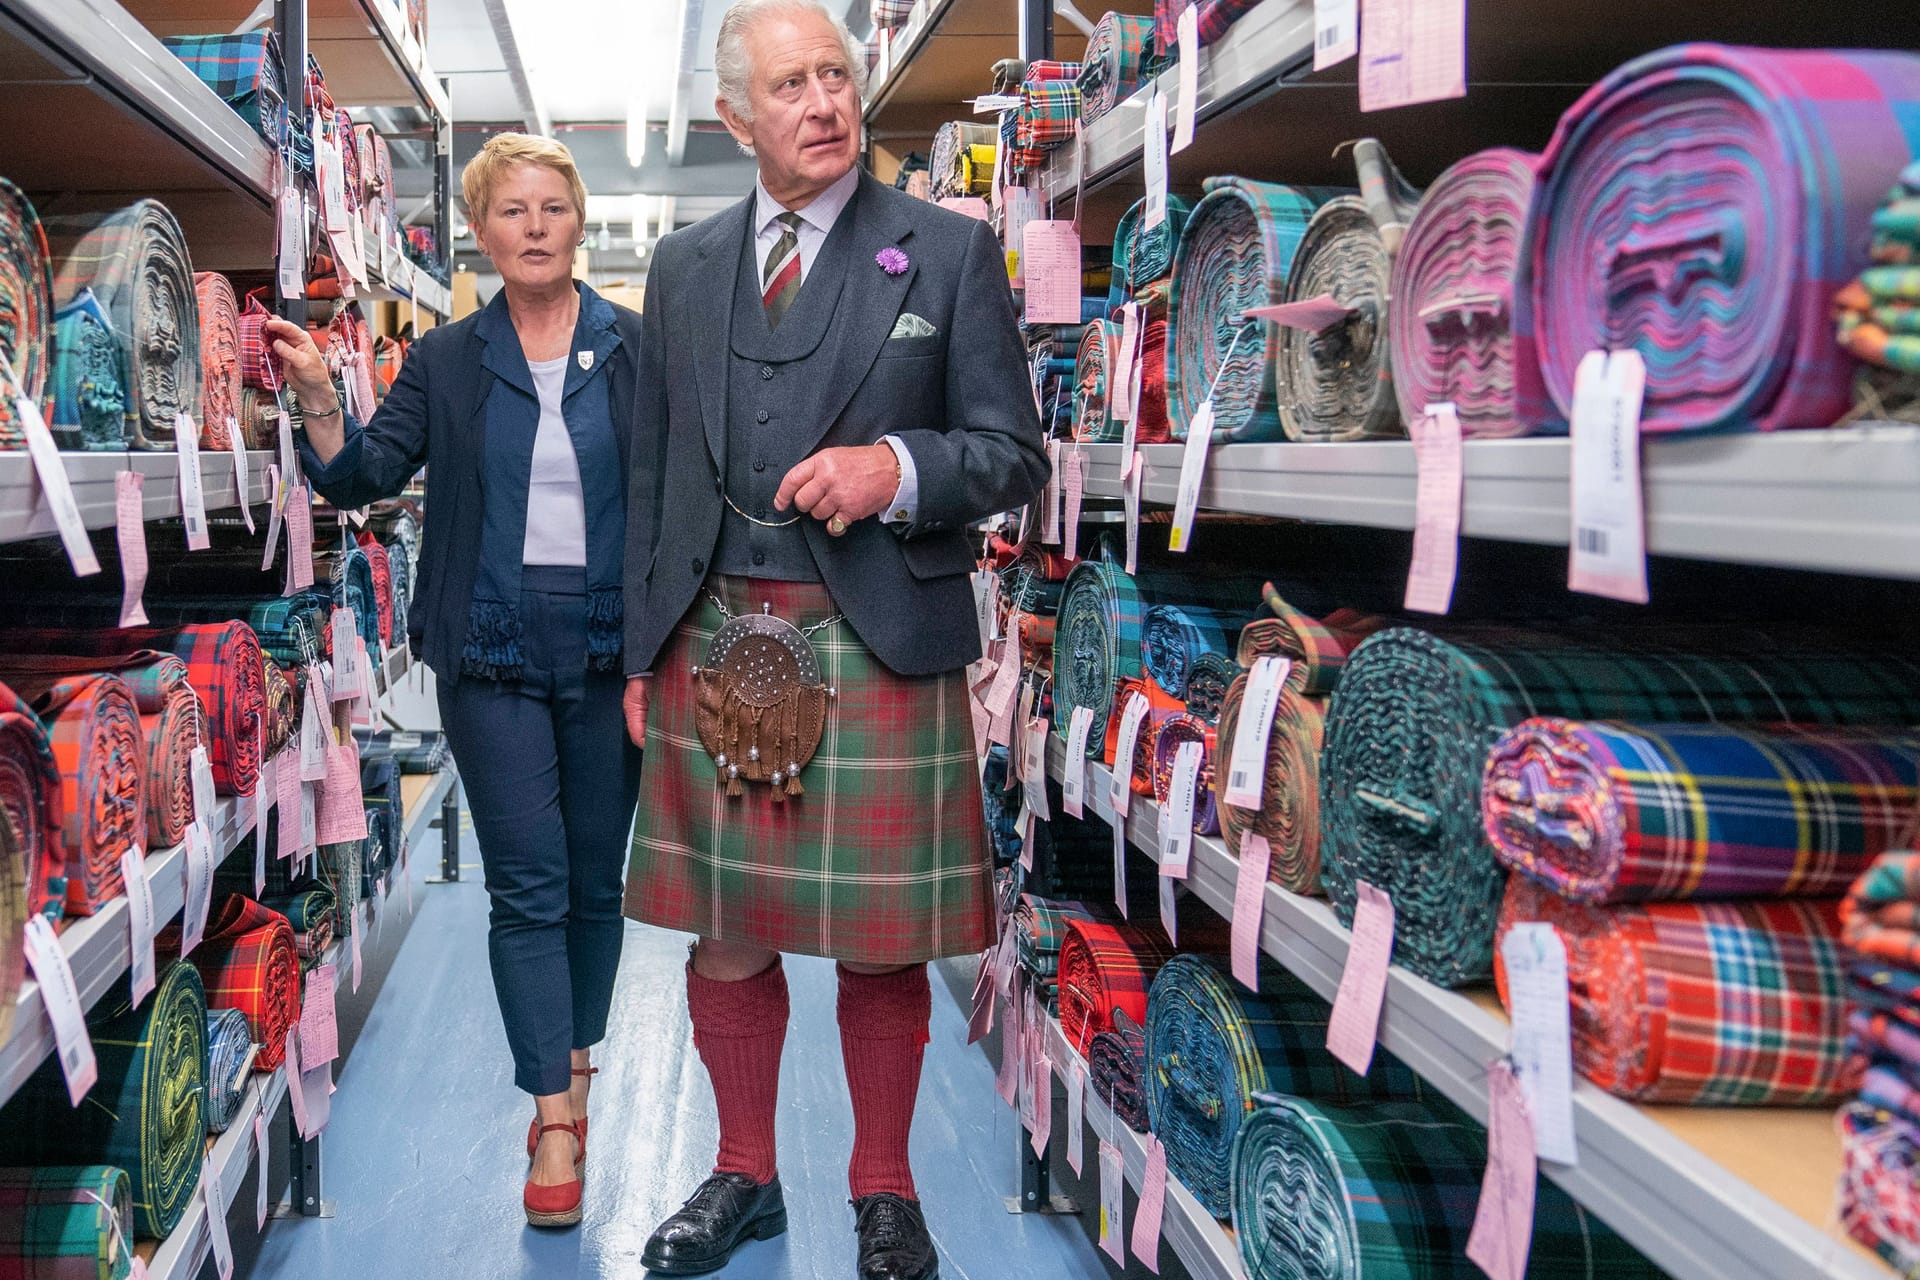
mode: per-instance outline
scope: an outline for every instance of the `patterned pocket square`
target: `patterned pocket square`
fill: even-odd
[[[917,338],[933,336],[939,332],[930,322],[913,313],[902,313],[898,318],[889,335],[889,340]]]

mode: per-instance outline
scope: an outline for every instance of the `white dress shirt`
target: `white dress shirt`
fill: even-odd
[[[856,166],[799,210],[800,225],[796,230],[803,283],[830,231],[850,201],[861,177],[861,170]],[[897,436],[888,435],[881,438],[895,453],[901,476],[897,491],[882,518],[890,523],[909,524],[916,518],[918,496],[917,471],[909,450]],[[763,274],[768,255],[786,231],[778,216],[787,211],[755,177],[755,261]]]
[[[529,565],[586,566],[587,560],[584,497],[577,457],[561,411],[568,358],[564,355],[553,360],[527,363],[536,387],[540,412],[532,454],[522,563]]]

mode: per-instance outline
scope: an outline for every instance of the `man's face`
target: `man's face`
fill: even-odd
[[[807,11],[775,12],[763,16],[747,33],[746,46],[752,68],[747,91],[753,119],[744,122],[724,101],[718,104],[719,114],[737,141],[753,147],[763,184],[774,199],[790,207],[802,207],[849,171],[858,159],[860,103],[842,44],[833,26],[822,15]]]

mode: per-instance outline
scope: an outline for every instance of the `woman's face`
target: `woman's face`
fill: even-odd
[[[483,221],[473,229],[481,251],[491,259],[508,287],[550,288],[571,278],[574,252],[581,240],[584,225],[564,175],[545,165],[527,162],[513,165],[494,188]]]

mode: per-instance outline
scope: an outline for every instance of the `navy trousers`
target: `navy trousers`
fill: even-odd
[[[621,701],[625,678],[618,672],[586,671],[586,591],[584,570],[530,565],[524,569],[520,610],[525,675],[516,683],[467,678],[438,688],[442,722],[459,770],[479,844],[491,904],[489,942],[491,968],[519,1088],[537,1096],[568,1090],[571,1049],[590,1047],[604,1037],[622,940],[623,871],[639,783],[641,754],[626,736]]]

